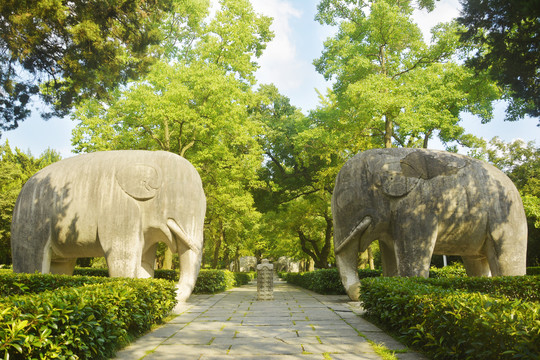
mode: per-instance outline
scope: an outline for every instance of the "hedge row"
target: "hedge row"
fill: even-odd
[[[281,273],[280,277],[289,283],[297,285],[321,294],[346,294],[345,290],[342,284],[338,270],[334,268],[332,269],[322,269],[310,272],[296,273]],[[373,277],[381,277],[381,270],[373,270],[359,269],[358,272],[360,278]]]
[[[118,281],[118,279],[103,277],[108,275],[107,269],[88,269],[92,271],[76,269],[76,273],[85,275],[72,276],[62,275],[40,274],[15,274],[10,271],[0,272],[0,296],[10,296],[14,295],[35,293],[67,287],[78,287],[87,284],[94,284]],[[235,273],[225,270],[208,270],[204,269],[200,271],[194,291],[194,293],[214,293],[226,290],[236,286],[245,285],[255,278],[257,272],[245,273]],[[177,282],[179,275],[175,270],[156,270],[155,278]]]
[[[420,347],[434,359],[538,359],[540,352],[540,303],[509,299],[479,293],[448,289],[438,286],[429,285],[427,280],[400,278],[378,278],[362,280],[360,298],[368,316],[376,318],[379,323],[403,337],[404,342]],[[513,279],[514,283],[518,284],[520,279]]]
[[[30,294],[6,297],[0,301],[0,357],[12,359],[42,359],[46,358],[73,359],[106,359],[111,357],[117,349],[128,342],[131,337],[137,336],[149,330],[152,324],[161,322],[170,312],[176,304],[175,284],[169,281],[150,279],[117,279],[106,283],[59,289]]]
[[[430,285],[440,287],[444,289],[464,290],[470,292],[478,292],[499,297],[504,297],[510,299],[536,302],[540,302],[540,276],[530,276],[526,276],[506,277],[471,277],[428,279],[418,278],[410,280]]]

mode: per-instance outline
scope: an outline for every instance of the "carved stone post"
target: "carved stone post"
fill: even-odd
[[[258,300],[274,300],[273,291],[273,264],[270,264],[267,259],[263,259],[261,264],[257,265],[257,286]]]

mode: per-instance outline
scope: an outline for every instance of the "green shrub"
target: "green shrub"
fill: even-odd
[[[289,283],[294,284],[321,294],[346,294],[345,290],[342,284],[338,270],[334,268],[332,269],[322,269],[310,272],[298,273],[282,273],[281,277]],[[371,277],[378,277],[382,274],[380,270],[373,270],[359,269],[358,271],[360,279]]]
[[[528,267],[526,270],[526,274],[529,275],[540,275],[540,266],[536,266],[538,267]]]
[[[256,278],[256,272],[236,272],[234,273],[235,279],[235,286],[240,286],[248,284],[248,283]]]
[[[109,273],[107,268],[82,268],[76,267],[74,270],[73,275],[87,276],[104,277],[109,277]]]
[[[157,268],[154,272],[154,278],[163,279],[178,282],[179,278],[179,274],[178,270],[158,269]]]
[[[99,277],[77,276],[42,274],[25,274],[23,273],[17,274],[10,272],[0,273],[0,296],[10,296],[22,294],[27,294],[38,293],[49,290],[59,289],[67,287],[78,287],[87,284],[94,284],[112,281],[116,281],[113,279]]]
[[[235,274],[227,270],[202,269],[199,274],[193,293],[200,294],[210,294],[224,291],[234,287],[235,285]]]
[[[378,278],[362,280],[360,297],[368,316],[373,317],[389,329],[401,335],[406,343],[419,346],[434,359],[509,359],[514,358],[537,359],[540,352],[540,304],[532,302],[493,297],[485,294],[452,290],[430,285],[424,280],[401,278]]]
[[[508,276],[506,277],[471,277],[428,279],[415,279],[415,281],[426,283],[426,284],[441,287],[447,289],[459,289],[471,292],[479,292],[495,296],[504,297],[516,300],[522,300],[527,301],[540,302],[540,276],[518,276],[514,277]]]
[[[466,276],[466,272],[463,264],[455,262],[448,266],[442,268],[438,268],[432,267],[429,272],[429,278],[449,278],[462,277]]]
[[[9,359],[32,359],[51,358],[70,359],[74,358],[87,359],[109,359],[119,347],[127,343],[130,337],[139,335],[150,329],[151,325],[162,320],[176,304],[176,295],[174,283],[162,280],[144,279],[116,279],[116,281],[108,281],[104,284],[96,284],[72,288],[66,288],[26,295],[13,296],[0,300],[0,354]]]

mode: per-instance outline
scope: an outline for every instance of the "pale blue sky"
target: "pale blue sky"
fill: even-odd
[[[291,103],[306,112],[317,107],[318,100],[315,88],[325,93],[327,87],[332,86],[325,82],[323,77],[315,71],[312,60],[320,56],[324,40],[334,32],[331,27],[324,27],[314,21],[317,0],[252,0],[255,10],[274,18],[273,29],[275,37],[259,61],[260,68],[256,75],[260,83],[274,83],[282,93],[291,99]],[[17,130],[3,132],[1,142],[8,139],[11,147],[17,147],[23,150],[30,150],[35,157],[49,147],[58,150],[64,158],[71,156],[71,131],[76,123],[68,118],[43,121],[36,111],[33,116],[22,123]],[[494,120],[487,124],[481,124],[478,118],[464,114],[462,124],[469,133],[488,139],[497,136],[508,142],[518,138],[528,141],[533,140],[538,144],[540,137],[540,128],[536,126],[539,119],[527,119],[512,123],[504,122],[504,104],[498,104]],[[417,12],[415,18],[427,37],[430,28],[440,22],[449,20],[458,15],[459,0],[441,0],[433,13]],[[432,139],[431,146],[439,147]]]

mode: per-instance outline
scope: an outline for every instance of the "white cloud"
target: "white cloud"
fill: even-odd
[[[273,83],[281,89],[285,91],[300,87],[303,81],[301,74],[304,67],[312,65],[306,63],[300,59],[297,50],[297,44],[295,43],[291,21],[302,17],[303,13],[294,7],[290,2],[282,0],[252,0],[252,4],[256,12],[273,18],[271,29],[274,33],[274,38],[268,45],[262,56],[258,60],[260,67],[256,74],[257,78],[260,83]]]
[[[413,16],[416,22],[422,31],[425,41],[429,43],[431,39],[431,34],[430,30],[437,24],[450,21],[459,16],[459,12],[461,7],[459,0],[442,0],[436,2],[434,11],[428,12],[425,10],[414,10]]]

